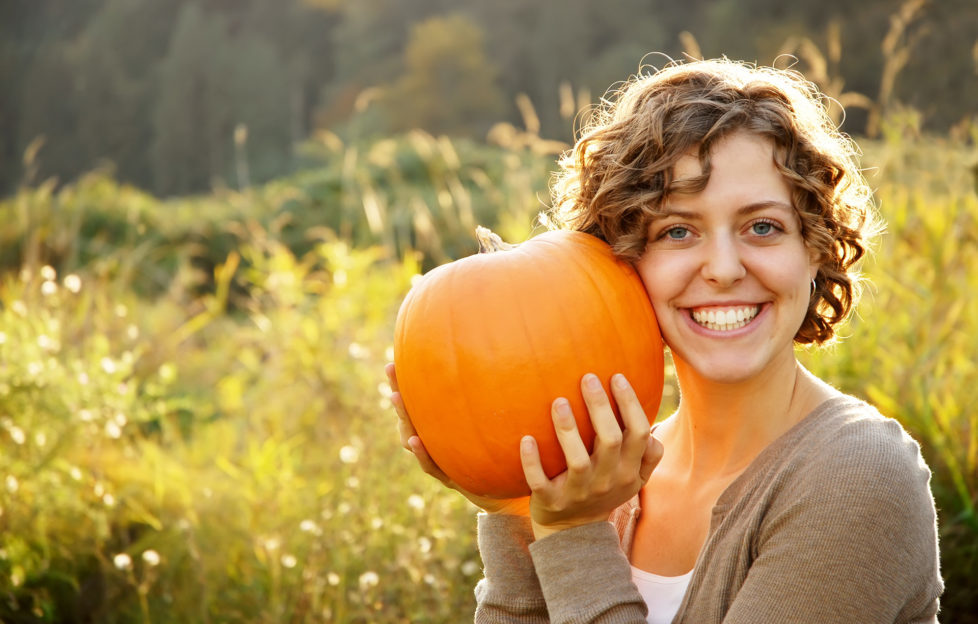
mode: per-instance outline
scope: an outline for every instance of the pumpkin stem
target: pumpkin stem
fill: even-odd
[[[509,250],[515,247],[515,245],[504,242],[499,235],[496,234],[489,229],[483,226],[476,226],[476,237],[479,244],[479,253],[488,253]]]

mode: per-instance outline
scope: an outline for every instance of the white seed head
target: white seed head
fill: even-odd
[[[355,447],[351,445],[345,445],[340,450],[339,455],[340,459],[343,463],[350,464],[356,463],[359,459],[360,451]]]
[[[408,506],[417,511],[422,511],[425,506],[425,501],[419,494],[413,494],[407,498],[407,502]]]
[[[122,433],[121,427],[114,421],[109,420],[105,424],[105,432],[107,436],[113,439],[117,439],[121,437]]]
[[[26,440],[26,435],[23,430],[19,427],[15,426],[11,426],[8,430],[11,438],[15,444],[22,445]]]
[[[366,590],[375,587],[379,584],[379,576],[376,572],[368,571],[360,575],[359,580],[359,585],[361,590]]]
[[[148,565],[152,567],[159,565],[161,560],[160,556],[157,551],[150,549],[146,549],[142,554],[142,560]]]
[[[68,274],[64,279],[63,283],[65,288],[72,293],[76,294],[80,291],[82,287],[82,283],[80,277],[75,274]]]

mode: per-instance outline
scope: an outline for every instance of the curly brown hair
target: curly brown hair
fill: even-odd
[[[871,192],[857,164],[858,150],[850,138],[838,131],[826,113],[827,98],[797,72],[719,59],[669,64],[666,68],[630,79],[593,111],[574,148],[563,155],[552,187],[553,207],[549,215],[556,224],[596,235],[609,243],[620,258],[635,262],[647,247],[649,226],[670,193],[702,191],[709,179],[711,147],[734,131],[746,131],[772,139],[775,145],[775,165],[791,185],[793,203],[800,217],[803,238],[819,264],[808,312],[794,339],[799,343],[823,343],[834,337],[836,325],[848,316],[857,298],[859,279],[857,264],[867,252],[869,242],[879,229]],[[673,170],[677,160],[696,149],[704,174],[691,180],[674,181]]]

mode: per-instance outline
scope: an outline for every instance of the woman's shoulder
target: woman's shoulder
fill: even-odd
[[[884,465],[903,465],[909,468],[927,468],[922,458],[919,445],[897,420],[882,414],[870,404],[853,396],[840,394],[824,402],[807,417],[795,441],[797,449],[816,465],[823,465],[827,468],[857,468],[864,465],[880,468]]]
[[[933,513],[933,499],[930,490],[931,472],[922,456],[920,447],[897,420],[883,415],[876,408],[855,397],[839,395],[825,402],[810,414],[783,443],[773,459],[766,476],[757,475],[776,489],[780,499],[803,497],[811,501],[833,500],[844,506],[856,505],[879,510],[911,505],[918,514],[929,515]]]
[[[942,588],[937,543],[936,513],[929,486],[930,472],[920,455],[920,448],[899,423],[858,398],[838,395],[822,403],[785,436],[766,462],[720,520],[727,523],[727,532],[717,531],[718,539],[750,543],[751,575],[758,584],[790,577],[795,587],[811,587],[811,595],[834,595],[840,609],[849,604],[854,613],[867,608],[869,597],[893,616],[887,621],[931,621]]]

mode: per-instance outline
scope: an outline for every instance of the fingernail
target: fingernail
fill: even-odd
[[[622,374],[615,374],[612,379],[613,382],[617,388],[622,389],[627,389],[629,384],[625,378]]]
[[[584,379],[586,387],[592,390],[596,390],[600,389],[601,385],[599,380],[597,376],[593,374],[587,374]]]
[[[533,451],[534,444],[534,440],[532,436],[524,436],[521,440],[521,447],[522,451],[529,452]]]
[[[560,398],[555,401],[555,410],[559,415],[564,416],[571,415],[571,410],[569,402],[565,398]]]

